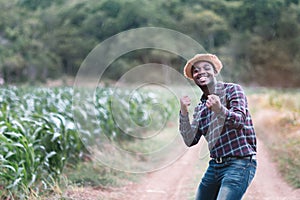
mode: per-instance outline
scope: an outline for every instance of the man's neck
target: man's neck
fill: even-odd
[[[207,96],[211,94],[214,94],[215,92],[215,87],[216,83],[211,83],[211,84],[203,86],[199,86],[205,96]]]

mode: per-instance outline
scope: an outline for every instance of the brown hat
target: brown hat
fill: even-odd
[[[216,55],[210,54],[196,54],[192,59],[188,60],[184,68],[184,73],[185,77],[190,78],[188,79],[193,79],[192,72],[191,70],[193,65],[197,62],[202,61],[210,62],[214,67],[217,73],[219,73],[221,70],[223,66],[221,62]]]

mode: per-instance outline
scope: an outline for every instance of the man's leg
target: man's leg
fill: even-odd
[[[210,165],[209,166],[205,174],[202,179],[197,192],[195,200],[215,200],[218,194],[218,193],[220,186],[220,185],[217,180],[215,169]]]
[[[233,161],[230,161],[231,163],[224,172],[224,173],[219,193],[218,194],[217,200],[240,200],[246,191],[251,182],[254,177],[256,170],[256,160],[237,160]]]

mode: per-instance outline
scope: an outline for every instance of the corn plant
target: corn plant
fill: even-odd
[[[128,99],[122,99],[121,96],[125,96],[131,94],[125,90],[112,91],[110,88],[101,88],[96,91],[95,96],[89,96],[84,92],[75,94],[72,88],[22,88],[10,87],[0,89],[0,191],[0,197],[9,197],[19,199],[25,199],[33,195],[38,195],[42,192],[51,188],[52,184],[59,180],[61,174],[66,165],[76,165],[80,159],[82,155],[88,153],[85,147],[86,140],[95,141],[95,137],[100,134],[104,134],[113,139],[126,139],[129,143],[133,138],[126,136],[122,134],[125,130],[116,125],[116,116],[113,116],[113,109],[117,109],[117,116],[125,119],[130,118],[139,127],[147,127],[150,123],[154,124],[158,124],[162,121],[170,119],[174,109],[174,101],[163,97],[159,105],[157,99],[158,95],[152,92],[147,91],[134,94]],[[72,99],[75,95],[82,95],[86,100],[85,104],[77,109],[72,108]],[[89,111],[89,106],[96,107],[95,114],[98,120],[85,120],[93,117]],[[79,124],[74,121],[74,115],[89,122],[84,124]],[[163,110],[163,112],[157,112],[157,110]],[[90,127],[98,127],[96,130]]]
[[[22,90],[15,88],[1,90],[0,137],[0,167],[1,171],[0,184],[7,192],[2,195],[18,194],[19,198],[27,196],[34,191],[37,192],[41,188],[48,188],[51,183],[59,177],[67,160],[78,160],[78,155],[83,152],[83,145],[76,131],[72,126],[72,121],[69,115],[63,112],[71,109],[70,102],[72,95],[71,90],[63,90],[36,89],[33,91]],[[67,94],[69,96],[62,96]]]

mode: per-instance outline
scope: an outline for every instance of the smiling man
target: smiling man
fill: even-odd
[[[195,107],[191,124],[189,118],[188,107],[191,103],[191,99],[187,96],[180,98],[180,132],[186,145],[190,147],[198,143],[202,135],[207,140],[211,158],[207,170],[202,179],[197,191],[196,200],[237,200],[241,199],[255,175],[257,163],[256,158],[256,137],[251,118],[248,108],[246,96],[241,86],[237,84],[220,82],[216,78],[223,66],[218,57],[212,54],[198,54],[188,61],[184,68],[184,75],[193,81],[203,92],[199,104]]]

